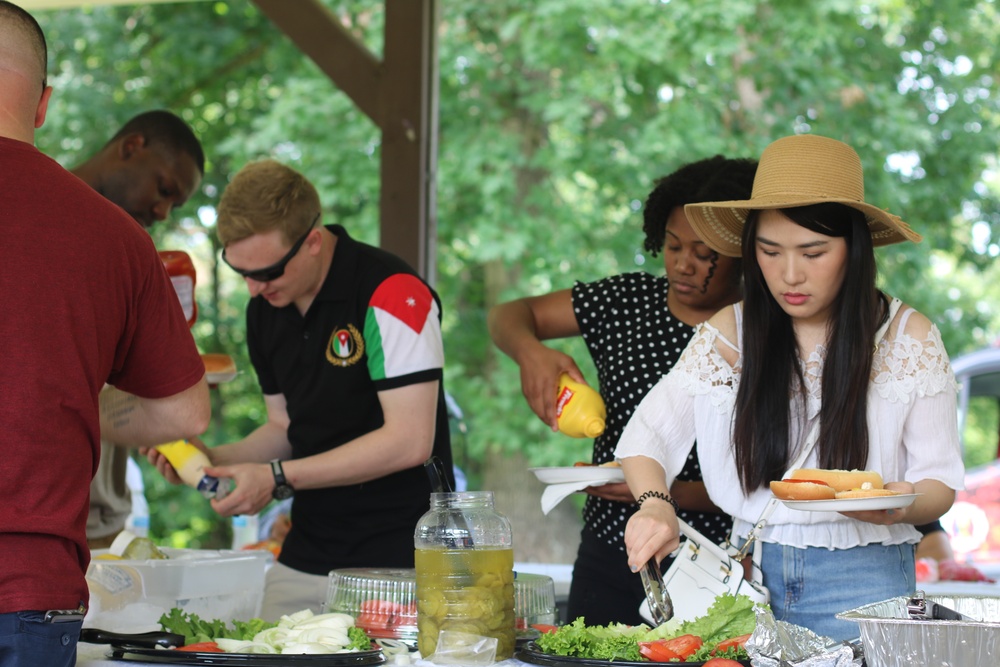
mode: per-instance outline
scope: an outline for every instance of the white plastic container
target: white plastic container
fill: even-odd
[[[136,633],[161,629],[158,622],[161,615],[176,607],[205,619],[246,620],[259,616],[262,604],[265,569],[273,557],[266,551],[195,550],[162,548],[168,560],[104,560],[96,556],[108,553],[105,549],[95,551],[86,576],[90,593],[90,606],[83,626],[110,631]]]

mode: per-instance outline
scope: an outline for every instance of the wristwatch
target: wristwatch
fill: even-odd
[[[288,483],[284,474],[280,460],[276,459],[270,462],[272,471],[275,481],[275,486],[272,492],[273,498],[277,500],[284,500],[293,496],[294,490],[292,486]]]

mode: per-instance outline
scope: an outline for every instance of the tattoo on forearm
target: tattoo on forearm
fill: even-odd
[[[128,426],[131,422],[131,416],[137,410],[138,397],[115,389],[109,389],[102,392],[100,403],[102,417],[111,427],[118,429]]]

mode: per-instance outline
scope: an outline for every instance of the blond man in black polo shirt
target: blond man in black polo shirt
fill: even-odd
[[[262,616],[270,620],[307,607],[319,612],[326,597],[328,571],[345,567],[413,567],[413,530],[429,504],[430,484],[422,465],[433,453],[451,474],[451,455],[444,396],[440,301],[432,289],[400,258],[352,239],[340,225],[321,226],[321,207],[317,191],[303,175],[273,160],[264,160],[244,166],[224,192],[218,210],[217,230],[226,263],[244,278],[251,297],[247,312],[247,345],[267,406],[267,421],[240,441],[210,449],[214,475],[234,478],[237,490],[212,506],[224,516],[257,513],[274,498],[293,496],[290,530],[277,563],[268,573]],[[156,462],[169,478],[178,481],[164,461]]]

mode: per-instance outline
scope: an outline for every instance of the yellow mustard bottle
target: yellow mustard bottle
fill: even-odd
[[[556,399],[556,416],[559,430],[568,436],[580,438],[595,438],[605,431],[606,407],[601,395],[588,385],[574,381],[569,375],[564,373],[561,377]]]
[[[215,498],[222,499],[229,491],[230,479],[221,479],[205,474],[204,468],[212,465],[206,454],[200,449],[186,440],[178,440],[156,446],[157,450],[167,459],[177,472],[178,476],[188,485],[194,487],[207,498]]]

